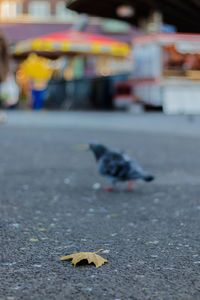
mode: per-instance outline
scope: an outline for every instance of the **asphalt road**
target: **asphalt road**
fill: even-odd
[[[124,114],[52,113],[34,114],[28,113],[10,113],[7,124],[0,126],[0,284],[0,300],[32,299],[39,300],[87,299],[130,300],[200,300],[200,184],[200,163],[199,154],[200,144],[199,117],[190,122],[186,117],[167,117],[160,115],[151,115],[132,116]],[[107,182],[97,174],[94,158],[90,152],[79,151],[73,146],[96,139],[113,148],[125,150],[145,168],[156,176],[156,180],[151,183],[137,182],[133,192],[126,191],[126,184],[119,185],[115,192],[106,192],[101,189]],[[59,260],[61,256],[82,251],[95,251],[101,248],[105,250],[100,254],[110,262],[97,269],[92,265],[82,265],[75,268],[67,261],[63,262]]]

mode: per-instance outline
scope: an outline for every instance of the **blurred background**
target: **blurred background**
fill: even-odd
[[[199,18],[200,4],[196,1],[177,1],[163,0],[162,4],[157,1],[135,1],[111,0],[93,5],[91,0],[62,1],[58,0],[0,0],[1,57],[1,81],[0,94],[1,108],[38,110],[42,109],[67,110],[121,110],[137,112],[150,111],[161,111],[167,114],[195,114],[200,112],[200,53]]]
[[[0,0],[0,208],[0,267],[1,271],[0,290],[0,300],[30,299],[113,300],[133,299],[142,300],[200,300],[200,254],[199,250],[200,190],[200,162],[199,158],[200,136],[200,0],[33,0]],[[90,152],[83,151],[83,144],[97,140],[107,147],[125,152],[156,179],[152,183],[136,182],[134,192],[127,191],[126,183],[117,184],[116,189],[109,194],[102,189],[107,183],[106,179],[98,173],[94,158]],[[64,255],[82,251],[96,251],[103,248],[102,256],[110,262],[99,270],[89,266],[81,266],[74,269],[68,263],[64,264],[59,259]]]

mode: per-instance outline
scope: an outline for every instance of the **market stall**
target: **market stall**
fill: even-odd
[[[68,30],[66,31],[58,32],[38,37],[38,38],[22,41],[16,44],[13,50],[13,56],[17,59],[27,57],[28,54],[35,53],[41,56],[45,56],[54,59],[64,56],[68,59],[66,66],[66,74],[67,79],[76,77],[77,69],[82,69],[82,72],[79,72],[78,77],[94,75],[108,75],[121,72],[126,72],[130,70],[130,65],[128,57],[130,53],[130,46],[126,43],[113,39],[98,35],[86,32],[72,31]]]
[[[200,113],[200,35],[188,34],[155,34],[137,37],[133,42],[133,55],[134,59],[133,80],[133,84],[135,97],[141,101],[145,105],[150,105],[153,107],[162,107],[165,113]]]
[[[63,97],[67,97],[69,102],[73,100],[77,97],[77,89],[81,86],[82,103],[83,107],[87,102],[94,88],[93,86],[102,85],[98,82],[105,80],[110,77],[121,74],[127,74],[131,71],[130,56],[130,46],[126,43],[113,39],[98,35],[85,32],[71,31],[67,31],[59,32],[46,35],[37,38],[24,41],[17,43],[13,50],[13,55],[16,60],[20,61],[24,59],[26,60],[28,56],[34,54],[40,57],[47,57],[51,59],[52,63],[51,65],[53,70],[51,79],[48,83],[48,88],[54,95],[51,99],[51,103],[58,93],[55,93],[55,89],[61,88],[61,81],[64,86],[66,81],[67,83],[66,88],[62,87],[66,93],[61,93]],[[87,95],[87,100],[82,96],[85,92]],[[95,83],[90,80],[94,79]],[[97,95],[96,91],[94,94]]]

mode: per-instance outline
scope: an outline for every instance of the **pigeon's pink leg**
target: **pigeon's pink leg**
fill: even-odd
[[[104,187],[104,191],[112,191],[114,189],[113,186],[106,186],[108,187]]]
[[[129,185],[128,188],[129,192],[130,191],[134,189],[134,182],[135,181],[131,180]]]

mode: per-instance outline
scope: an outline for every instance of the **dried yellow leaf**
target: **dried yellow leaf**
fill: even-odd
[[[29,241],[32,242],[37,242],[40,241],[36,238],[30,238]]]
[[[101,266],[105,263],[108,263],[108,260],[105,259],[98,255],[96,254],[99,252],[104,250],[102,249],[99,250],[95,252],[82,252],[69,255],[62,257],[59,259],[63,261],[64,260],[72,259],[72,263],[76,268],[76,264],[83,260],[87,260],[88,262],[88,264],[94,263],[96,267],[97,268]]]
[[[39,231],[46,231],[46,229],[44,228],[38,228]]]
[[[89,148],[88,144],[81,144],[74,146],[74,150],[83,151],[85,151],[89,149]]]

